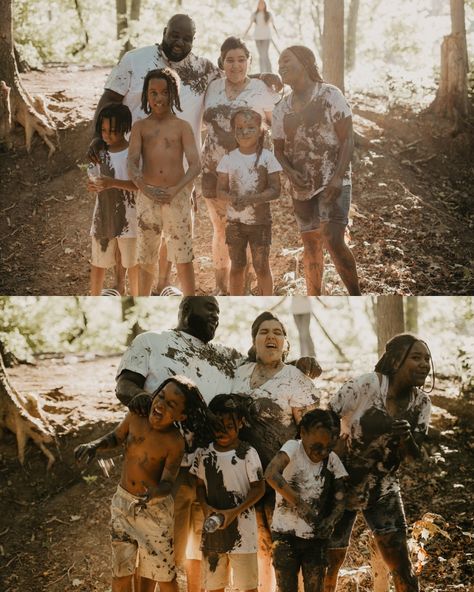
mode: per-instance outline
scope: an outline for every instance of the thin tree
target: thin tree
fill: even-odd
[[[323,77],[325,81],[336,86],[344,93],[344,0],[325,0],[324,5],[324,18],[322,47]]]
[[[49,137],[57,135],[51,120],[41,110],[41,105],[31,97],[21,84],[14,53],[12,10],[12,0],[1,0],[0,5],[0,88],[6,87],[10,89],[9,95],[0,111],[0,128],[4,137],[4,141],[8,146],[9,121],[18,123],[24,126],[27,151],[30,152],[32,136],[36,131],[48,146],[50,155],[57,149]],[[2,92],[2,96],[7,96]]]
[[[354,69],[356,61],[357,30],[359,8],[360,0],[351,0],[349,6],[346,28],[345,67],[347,72]]]
[[[462,120],[469,114],[468,79],[468,59],[465,22],[465,13],[464,0],[450,0],[451,34],[444,37],[441,47],[441,64],[440,79],[437,94],[430,108],[437,114],[453,120],[455,133],[462,130]]]
[[[120,57],[125,53],[135,48],[135,41],[137,25],[140,17],[141,0],[130,0],[130,9],[128,9],[128,4],[127,0],[116,0],[117,30],[117,40],[123,39],[123,45],[121,50]]]
[[[403,299],[401,296],[392,295],[378,296],[375,302],[376,309],[375,312],[377,327],[378,355],[380,356],[384,353],[385,345],[390,338],[397,334],[404,332],[405,326],[404,320]]]
[[[406,329],[410,332],[417,334],[418,332],[418,300],[416,296],[407,296],[405,303]]]

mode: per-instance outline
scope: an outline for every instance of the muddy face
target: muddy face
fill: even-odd
[[[236,140],[240,148],[247,151],[256,149],[258,144],[259,138],[261,134],[261,130],[260,121],[257,115],[255,114],[244,112],[246,113],[240,113],[235,117],[234,126],[234,132]]]
[[[239,441],[239,431],[242,426],[242,420],[230,413],[218,415],[224,429],[215,433],[214,441],[216,446],[216,450],[224,452],[236,448]]]
[[[156,79],[154,78],[149,81],[147,93],[147,98],[151,111],[156,115],[165,115],[169,110],[169,97],[168,84],[165,79]]]
[[[162,46],[164,52],[167,58],[174,62],[180,62],[191,52],[195,33],[192,21],[189,17],[183,15],[182,17],[170,20],[163,33]]]
[[[287,84],[293,88],[293,85],[301,79],[305,72],[304,67],[292,52],[287,49],[282,52],[278,61],[279,69],[279,73],[284,84]]]
[[[287,341],[281,323],[276,320],[269,320],[261,323],[255,338],[254,343],[256,351],[257,360],[264,364],[273,364],[281,361],[283,357],[283,353],[287,348]]]
[[[307,430],[302,427],[301,434],[301,438],[305,452],[309,459],[314,463],[319,463],[328,457],[333,445],[333,440],[331,432],[325,428],[321,427],[314,427]]]
[[[184,395],[177,384],[171,381],[164,386],[154,398],[151,407],[149,417],[149,422],[152,428],[161,430],[168,427],[177,421],[181,421],[185,419],[185,399]]]

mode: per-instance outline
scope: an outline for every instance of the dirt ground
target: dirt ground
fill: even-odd
[[[57,459],[50,472],[46,474],[46,459],[36,446],[28,444],[25,466],[21,468],[16,457],[15,438],[7,432],[0,443],[0,589],[4,592],[106,592],[110,590],[109,543],[108,533],[109,503],[119,477],[121,455],[114,453],[115,465],[108,479],[96,462],[84,470],[74,463],[73,447],[108,431],[123,415],[124,410],[113,394],[114,377],[119,357],[78,356],[48,357],[37,361],[36,365],[18,366],[7,371],[11,380],[20,392],[40,395],[44,413],[58,435],[56,449],[50,446]],[[427,592],[445,592],[451,590],[473,591],[474,562],[472,551],[472,539],[474,535],[472,504],[474,489],[473,467],[473,428],[436,408],[426,458],[403,471],[402,483],[408,523],[412,525],[423,518],[411,531],[434,535],[420,547],[412,540],[414,562],[420,564],[421,589]],[[368,534],[359,521],[338,592],[366,592],[370,589],[367,542]],[[322,378],[317,382],[322,391],[333,392],[347,377],[343,372],[331,374],[330,382]],[[435,393],[449,396],[456,393],[457,387],[452,378],[440,377]]]
[[[474,141],[471,132],[451,136],[450,125],[427,113],[416,113],[405,107],[390,107],[388,98],[366,94],[348,95],[354,111],[355,130],[366,139],[356,152],[353,169],[354,193],[350,244],[357,261],[363,292],[377,294],[455,295],[472,293],[474,285],[473,255],[474,227],[472,191]],[[109,69],[63,66],[22,75],[22,81],[30,93],[44,95],[59,129],[60,149],[48,160],[46,146],[35,136],[31,155],[25,153],[23,131],[18,127],[14,134],[14,150],[3,154],[0,160],[1,197],[0,208],[0,294],[84,295],[88,293],[89,251],[89,231],[94,199],[85,191],[85,175],[78,165],[83,164],[90,136],[89,123]],[[301,246],[288,197],[284,196],[273,208],[273,242],[271,258],[276,294],[305,293],[302,275]],[[211,229],[203,199],[198,202],[195,227],[195,267],[199,294],[210,293],[214,288],[212,262],[210,257]],[[326,294],[343,295],[344,289],[329,258],[324,281]]]

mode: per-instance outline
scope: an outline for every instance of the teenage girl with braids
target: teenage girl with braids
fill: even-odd
[[[336,526],[330,543],[329,562],[325,592],[335,592],[337,585],[338,571],[345,557],[357,511],[361,510],[368,525],[374,535],[378,548],[392,575],[396,592],[418,592],[419,586],[410,562],[407,544],[406,524],[397,471],[402,461],[419,457],[421,443],[428,430],[431,412],[431,403],[428,395],[422,388],[433,364],[428,346],[424,341],[410,334],[400,334],[388,341],[384,354],[375,366],[375,371],[347,382],[330,401],[330,408],[341,417],[341,437],[346,449],[343,460],[349,474],[345,513]]]
[[[271,216],[269,202],[280,197],[280,175],[281,168],[273,153],[263,147],[264,135],[261,115],[248,108],[240,108],[231,116],[231,126],[238,147],[224,156],[217,166],[218,179],[217,184],[217,194],[219,198],[227,200],[226,242],[231,262],[230,277],[230,295],[244,295],[245,270],[247,262],[246,251],[249,243],[260,295],[273,295],[273,281],[269,261],[271,238]]]
[[[192,180],[200,173],[201,164],[191,124],[175,116],[175,109],[181,111],[178,88],[179,78],[173,70],[165,68],[148,72],[144,80],[142,95],[142,109],[149,117],[138,121],[132,127],[129,150],[129,173],[139,190],[137,198],[138,240],[137,248],[140,267],[139,295],[150,295],[155,265],[158,259],[161,234],[165,237],[168,248],[168,259],[176,264],[177,273],[184,295],[194,295],[195,285],[193,265],[191,205]],[[189,166],[185,173],[183,164],[184,154]]]
[[[112,592],[131,592],[138,554],[139,559],[137,573],[141,578],[141,592],[152,592],[157,581],[162,592],[178,592],[175,569],[173,541],[173,525],[174,503],[171,493],[185,450],[185,440],[175,423],[180,421],[184,430],[194,433],[196,443],[202,447],[212,439],[212,430],[208,419],[210,415],[198,388],[185,377],[175,376],[165,380],[153,394],[149,414],[145,416],[129,411],[121,423],[111,432],[92,442],[78,446],[74,452],[78,461],[85,459],[90,462],[99,451],[112,449],[125,444],[121,479],[111,504],[112,520]]]

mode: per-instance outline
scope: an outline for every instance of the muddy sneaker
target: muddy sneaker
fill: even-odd
[[[121,295],[116,289],[110,288],[106,288],[101,290],[101,296],[116,296],[120,297]]]
[[[160,296],[182,296],[183,294],[179,288],[169,285],[171,286],[167,286],[161,291]]]

